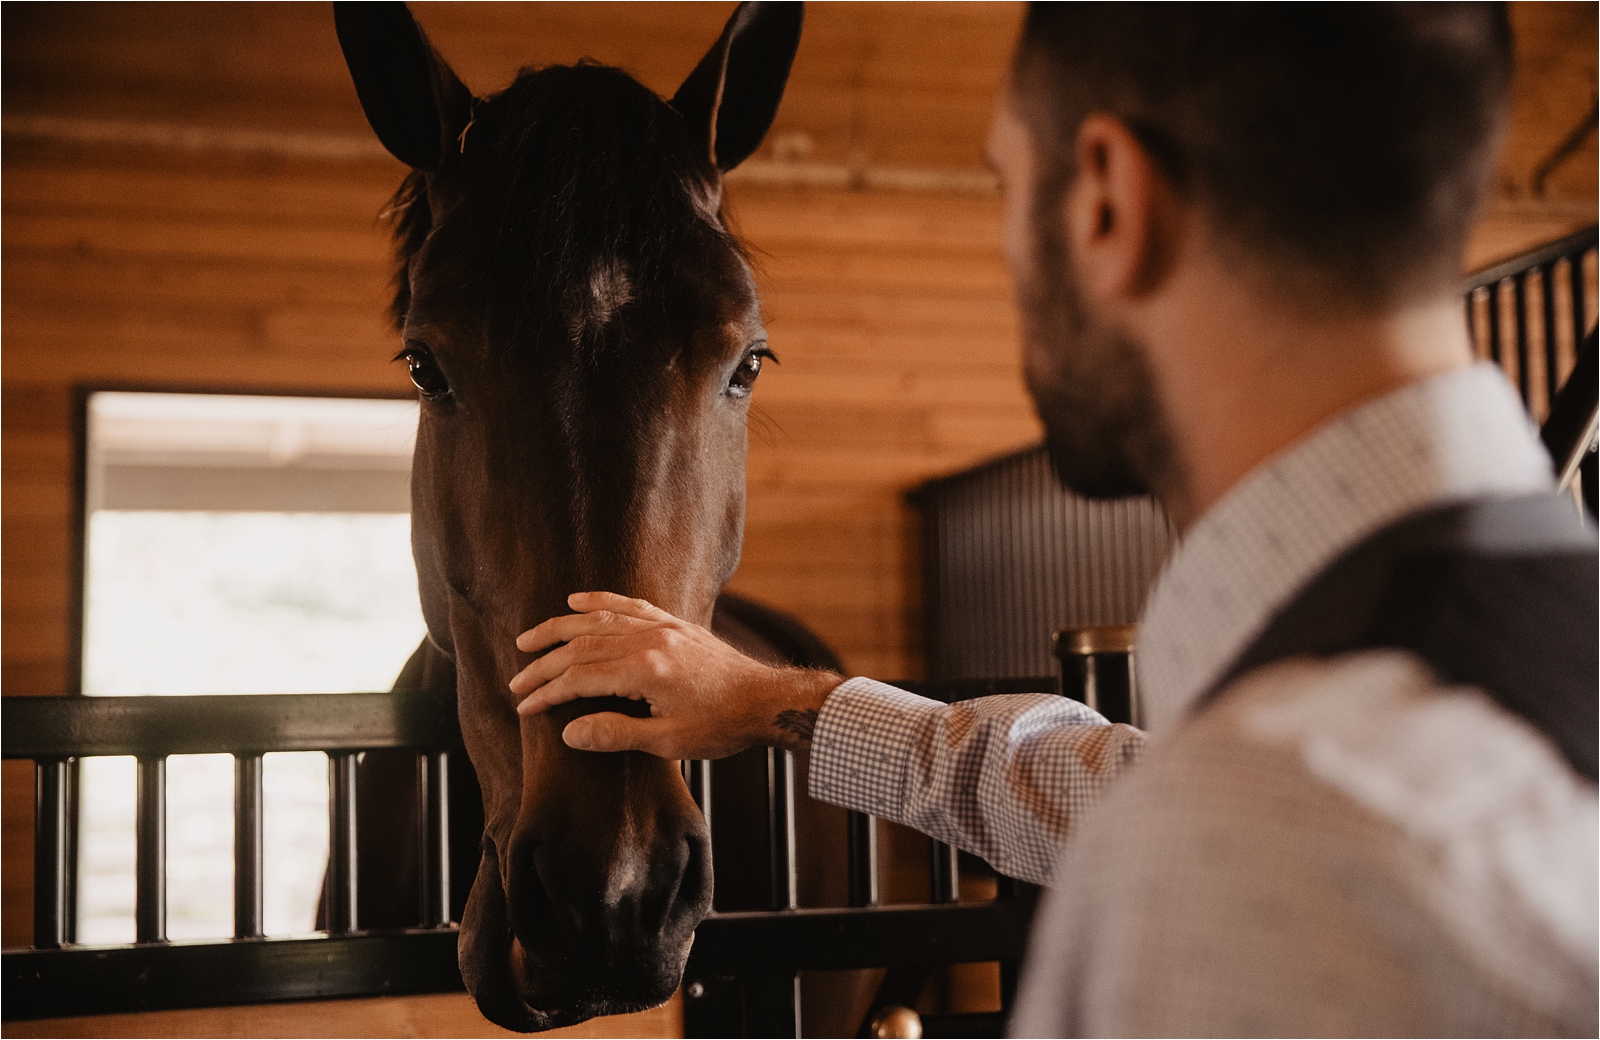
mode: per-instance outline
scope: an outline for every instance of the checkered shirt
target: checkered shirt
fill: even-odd
[[[1150,743],[1068,701],[1036,697],[996,698],[946,706],[856,678],[841,685],[822,707],[812,754],[811,794],[916,826],[984,855],[1017,876],[1055,879],[1033,926],[1030,954],[1012,1028],[1019,1035],[1596,1035],[1600,961],[1600,814],[1594,786],[1578,777],[1544,737],[1476,690],[1444,688],[1416,657],[1394,650],[1279,662],[1243,675],[1217,703],[1196,717],[1192,705],[1302,587],[1348,547],[1403,515],[1456,500],[1547,491],[1551,467],[1519,401],[1495,368],[1482,364],[1418,382],[1341,414],[1250,473],[1186,533],[1152,593],[1138,641],[1142,709],[1152,726]]]
[[[1039,882],[1048,881],[1063,839],[1109,781],[1138,757],[1145,735],[1128,725],[1112,725],[1078,701],[1047,694],[991,696],[946,705],[859,676],[840,685],[827,699],[815,730],[810,766],[812,796],[905,824],[981,856],[1008,875]]]

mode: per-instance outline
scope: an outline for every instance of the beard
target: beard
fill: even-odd
[[[1097,318],[1084,306],[1061,224],[1061,195],[1046,191],[1032,214],[1029,271],[1017,275],[1017,294],[1024,340],[1024,375],[1038,415],[1045,428],[1048,451],[1056,476],[1067,489],[1086,498],[1105,499],[1163,491],[1172,487],[1175,455],[1145,349],[1131,335]]]

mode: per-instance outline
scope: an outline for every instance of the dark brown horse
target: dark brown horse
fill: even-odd
[[[683,617],[710,624],[719,591],[736,568],[742,535],[747,413],[751,388],[768,353],[751,272],[721,217],[722,177],[759,146],[779,102],[801,29],[798,5],[742,5],[670,102],[662,100],[621,71],[592,64],[524,71],[500,94],[475,98],[438,55],[403,4],[339,6],[336,27],[363,107],[382,144],[413,169],[394,201],[400,267],[393,313],[422,406],[413,472],[413,545],[429,642],[408,671],[426,685],[454,672],[462,730],[483,791],[484,839],[459,943],[462,974],[485,1016],[511,1029],[538,1030],[662,1003],[678,984],[695,926],[712,905],[710,837],[674,763],[639,754],[599,755],[567,749],[559,731],[577,711],[631,710],[632,702],[595,702],[519,720],[506,682],[528,659],[514,649],[515,634],[565,609],[568,593],[600,587],[646,598]]]

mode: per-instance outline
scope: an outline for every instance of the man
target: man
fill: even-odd
[[[1494,168],[1510,75],[1509,29],[1498,6],[1034,5],[994,118],[988,151],[1006,192],[1006,248],[1024,321],[1026,373],[1060,478],[1085,495],[1155,492],[1182,536],[1140,627],[1140,676],[1152,740],[1057,697],[997,697],[946,706],[859,678],[763,667],[645,602],[592,592],[518,641],[540,656],[512,681],[526,713],[579,697],[619,694],[650,701],[652,718],[582,715],[564,731],[573,747],[713,759],[758,743],[811,748],[812,795],[908,823],[985,856],[1006,872],[1053,883],[1038,918],[1013,1028],[1026,1035],[1595,1034],[1597,917],[1593,532],[1550,512],[1550,463],[1497,370],[1472,364],[1456,289],[1465,238]],[[1502,607],[1514,601],[1538,624],[1509,632]]]

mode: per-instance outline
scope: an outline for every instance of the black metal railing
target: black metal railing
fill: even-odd
[[[461,744],[454,691],[375,694],[96,698],[3,698],[3,757],[35,762],[34,948],[4,953],[4,1016],[6,1020],[294,999],[461,990],[448,911],[448,761]],[[166,760],[171,755],[225,753],[235,756],[234,939],[171,943],[166,936]],[[328,752],[330,851],[325,896],[329,924],[327,938],[263,939],[263,823],[262,760],[265,753],[318,750]],[[417,752],[424,836],[419,898],[428,913],[422,928],[360,933],[357,920],[355,763],[361,751],[402,747]],[[136,759],[136,942],[112,946],[74,946],[78,763],[82,758],[133,755]]]
[[[1462,287],[1466,317],[1476,355],[1499,363],[1537,423],[1545,422],[1557,393],[1575,368],[1596,304],[1587,287],[1592,277],[1598,230],[1592,227],[1469,276]]]
[[[6,698],[3,702],[3,757],[35,762],[35,941],[33,949],[4,953],[6,1020],[291,1000],[460,990],[453,929],[448,920],[448,761],[461,742],[452,693],[405,692],[389,694],[97,698]],[[930,839],[931,895],[927,904],[880,906],[876,820],[861,813],[848,813],[849,908],[798,909],[795,845],[795,761],[790,753],[773,750],[766,755],[770,910],[714,914],[701,924],[685,981],[685,1019],[688,1035],[797,1035],[801,970],[887,967],[891,972],[869,1014],[942,963],[1000,961],[1008,995],[1013,987],[1032,909],[1031,888],[1002,878],[994,901],[961,903],[956,853]],[[227,753],[235,756],[235,914],[232,940],[172,942],[166,938],[165,762],[169,755]],[[328,752],[330,853],[325,895],[328,926],[325,935],[281,939],[262,937],[262,756],[283,750]],[[363,932],[357,919],[354,762],[363,750],[406,747],[417,754],[426,849],[419,895],[429,912],[427,927]],[[73,796],[79,760],[112,755],[136,756],[136,942],[84,947],[72,943],[77,823]],[[1056,692],[1059,679],[1045,678],[901,683],[903,687],[945,700],[1012,692]],[[1003,1009],[992,1014],[928,1020],[929,1034],[999,1035]],[[691,790],[710,823],[712,763],[691,762],[684,765]]]

